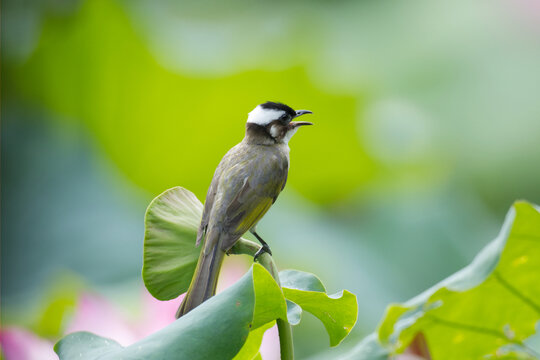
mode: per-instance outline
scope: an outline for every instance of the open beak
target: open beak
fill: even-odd
[[[305,121],[293,121],[289,124],[293,127],[297,127],[307,125],[313,125],[313,123]],[[312,112],[308,110],[298,110],[297,109],[295,118],[307,114],[312,114]]]

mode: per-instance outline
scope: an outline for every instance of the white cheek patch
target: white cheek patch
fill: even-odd
[[[259,125],[264,126],[268,125],[271,121],[278,119],[285,112],[281,110],[269,109],[265,109],[260,106],[258,106],[249,113],[247,123],[254,123]]]
[[[296,132],[298,129],[298,127],[297,127],[287,131],[287,132],[283,138],[282,142],[283,141],[285,144],[289,144],[288,143],[292,137]]]
[[[279,128],[277,125],[272,125],[270,129],[270,133],[273,138],[277,138],[278,137],[280,133]]]

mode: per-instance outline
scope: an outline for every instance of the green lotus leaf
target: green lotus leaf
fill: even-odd
[[[277,318],[286,319],[286,304],[282,293],[271,275],[260,264],[254,264],[250,270],[236,283],[221,293],[211,298],[170,325],[127,347],[123,347],[114,341],[84,332],[73,333],[60,340],[54,348],[61,360],[74,358],[86,360],[101,359],[177,359],[232,359],[242,350],[248,358],[256,358],[255,346],[268,326]],[[243,348],[247,342],[247,348]]]
[[[476,359],[488,357],[501,358],[510,356],[514,358],[530,358],[530,349],[523,343],[535,333],[535,327],[540,319],[540,263],[540,213],[536,207],[523,201],[515,203],[508,213],[500,234],[480,252],[468,266],[412,299],[402,304],[394,304],[389,306],[377,332],[378,337],[388,356],[404,351],[418,333],[423,333],[432,358],[467,359]],[[349,354],[351,358],[362,353],[363,349],[359,346]]]
[[[172,299],[187,291],[195,269],[201,247],[195,247],[196,232],[202,215],[203,204],[192,193],[181,187],[175,187],[166,191],[154,199],[147,208],[145,219],[145,230],[142,277],[146,287],[153,296],[160,300],[167,300]]]
[[[330,346],[337,346],[349,333],[356,323],[358,310],[357,300],[355,295],[345,290],[333,295],[327,295],[325,288],[319,278],[312,274],[296,270],[283,270],[279,275],[285,298],[302,309],[311,313],[318,318],[324,325],[330,337]],[[301,313],[297,315],[298,309],[291,305],[288,305],[288,315],[293,322],[298,323]]]

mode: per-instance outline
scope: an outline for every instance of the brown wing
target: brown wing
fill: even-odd
[[[217,189],[217,186],[221,175],[222,169],[221,163],[216,170],[213,177],[211,184],[208,190],[204,206],[201,222],[198,230],[196,242],[196,246],[199,246],[203,238],[206,234],[206,231],[208,226],[209,218],[214,201]]]
[[[214,204],[216,195],[218,188],[219,182],[224,169],[228,168],[237,156],[239,144],[228,151],[226,155],[222,159],[217,167],[208,190],[206,198],[204,205],[202,219],[198,230],[196,242],[196,247],[200,244],[202,240],[205,236],[210,221],[210,217]]]

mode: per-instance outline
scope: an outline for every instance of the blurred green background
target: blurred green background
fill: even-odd
[[[270,100],[313,111],[315,126],[301,130],[291,142],[291,167],[287,188],[257,229],[270,244],[279,268],[294,268],[318,274],[331,292],[346,288],[359,296],[359,320],[351,337],[337,349],[328,350],[325,330],[308,313],[294,332],[297,358],[326,358],[346,349],[375,328],[388,302],[406,300],[470,262],[475,253],[496,235],[505,213],[515,198],[540,203],[540,9],[539,2],[524,0],[432,2],[428,0],[396,1],[197,1],[50,0],[2,1],[2,202],[1,287],[2,323],[34,327],[52,293],[71,290],[78,281],[131,308],[130,295],[141,288],[143,217],[148,201],[166,189],[180,184],[203,200],[214,170],[224,153],[242,139],[247,115],[257,104]]]

